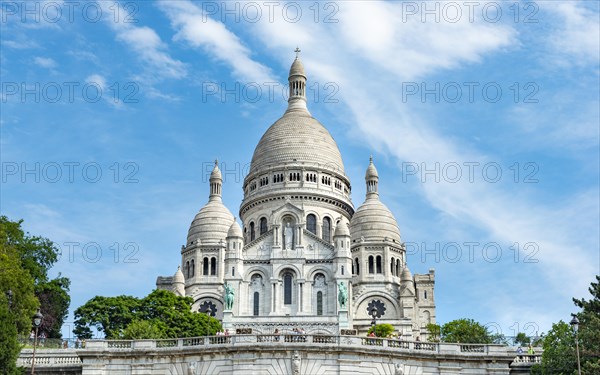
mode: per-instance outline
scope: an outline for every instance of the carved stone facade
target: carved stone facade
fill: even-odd
[[[392,323],[403,338],[426,340],[426,324],[435,322],[434,271],[413,277],[406,263],[406,250],[396,220],[388,208],[380,200],[378,188],[379,176],[371,158],[365,177],[366,200],[356,211],[351,200],[351,183],[345,172],[341,154],[333,137],[307,110],[305,91],[307,76],[298,56],[289,71],[290,97],[287,110],[262,136],[253,154],[250,170],[244,181],[244,197],[239,210],[240,225],[222,202],[222,176],[217,161],[211,175],[209,200],[192,221],[186,243],[181,250],[181,270],[172,277],[158,277],[156,287],[194,298],[194,308],[221,319],[226,328],[251,328],[265,334],[270,329],[285,329],[299,327],[316,332],[338,334],[341,329],[357,329],[362,335],[370,326],[375,313],[377,323]],[[233,307],[226,310],[225,283],[234,289]],[[346,298],[340,295],[340,284]]]

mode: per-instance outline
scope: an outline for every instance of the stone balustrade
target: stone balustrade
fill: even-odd
[[[94,369],[85,370],[90,365],[97,366],[99,358],[107,359],[113,357],[125,361],[123,365],[136,363],[138,357],[151,356],[158,358],[179,357],[203,355],[213,356],[225,353],[237,353],[242,356],[262,352],[273,353],[278,351],[283,352],[341,353],[341,358],[348,354],[352,359],[357,354],[375,356],[372,358],[395,358],[407,360],[411,358],[422,363],[430,363],[431,359],[442,361],[460,361],[463,365],[477,368],[483,363],[505,363],[506,370],[505,374],[527,374],[532,365],[541,361],[541,349],[536,349],[536,355],[517,354],[514,348],[496,344],[467,344],[435,343],[372,337],[346,336],[319,334],[300,334],[284,333],[280,334],[242,334],[227,336],[212,336],[156,340],[88,340],[85,348],[49,349],[39,348],[36,353],[36,372],[43,374],[51,374],[61,367],[61,373],[78,374],[94,374]],[[18,365],[29,368],[31,364],[32,349],[23,349],[18,360]]]

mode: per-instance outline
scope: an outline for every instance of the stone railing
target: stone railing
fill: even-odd
[[[517,354],[517,355],[512,363],[512,366],[531,366],[535,364],[541,363],[542,358],[542,354],[537,352],[535,353],[537,354]]]
[[[82,362],[74,349],[49,349],[39,348],[36,350],[35,363],[36,367],[81,367]],[[20,354],[17,360],[17,366],[31,367],[32,357],[32,349],[23,349]]]
[[[91,351],[100,350],[118,351],[123,350],[146,350],[150,349],[165,350],[181,349],[190,347],[205,348],[226,346],[241,347],[253,347],[258,345],[277,346],[283,345],[288,346],[325,347],[363,348],[382,349],[395,352],[415,352],[435,354],[455,354],[465,356],[483,356],[495,355],[507,357],[512,355],[516,356],[514,349],[501,345],[433,343],[416,341],[408,341],[392,339],[351,336],[323,335],[281,333],[283,334],[262,334],[200,337],[159,340],[91,340],[87,342],[86,349]]]

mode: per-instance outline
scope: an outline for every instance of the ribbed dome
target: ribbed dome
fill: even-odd
[[[344,167],[341,155],[337,145],[330,133],[314,118],[307,111],[292,111],[287,113],[273,124],[264,134],[255,149],[252,159],[250,171],[262,169],[271,165],[282,165],[288,163],[304,163],[316,165],[330,169],[334,169],[340,174],[344,175]]]
[[[293,62],[293,63],[290,69],[289,76],[292,77],[290,76],[300,75],[306,77],[304,67],[299,58],[296,58]]]
[[[208,203],[201,209],[192,221],[188,234],[187,242],[188,244],[200,238],[201,244],[218,244],[220,240],[225,240],[234,218],[230,211],[223,205],[220,198],[216,199],[210,199]]]
[[[227,235],[227,237],[234,237],[243,238],[243,233],[240,226],[236,220],[234,220],[229,229]]]
[[[341,236],[349,236],[350,234],[349,228],[347,224],[346,223],[342,221],[337,226],[334,233],[334,237]]]
[[[401,281],[411,281],[413,280],[412,275],[408,267],[404,267],[401,273]]]
[[[173,277],[173,283],[184,283],[185,281],[184,276],[181,270],[181,267],[178,266],[178,268],[176,272]]]
[[[388,241],[400,244],[401,242],[400,232],[396,220],[391,212],[379,199],[376,194],[367,198],[363,204],[358,208],[351,220],[350,229],[353,243],[356,239],[358,243],[363,236],[366,241],[383,241],[387,237]]]

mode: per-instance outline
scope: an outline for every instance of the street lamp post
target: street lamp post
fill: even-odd
[[[34,316],[33,319],[33,324],[35,328],[34,346],[32,358],[31,371],[31,375],[34,375],[35,361],[36,345],[37,347],[38,330],[39,328],[43,319],[43,315],[41,314],[39,308],[37,312]]]
[[[578,335],[579,321],[576,316],[575,314],[572,314],[573,317],[570,323],[575,333],[576,349],[577,361],[578,371],[578,375],[581,375],[580,359],[578,343]]]
[[[376,337],[376,319],[378,311],[377,308],[373,307],[370,312],[370,314],[372,317],[371,326],[372,324],[373,329],[373,333]]]

